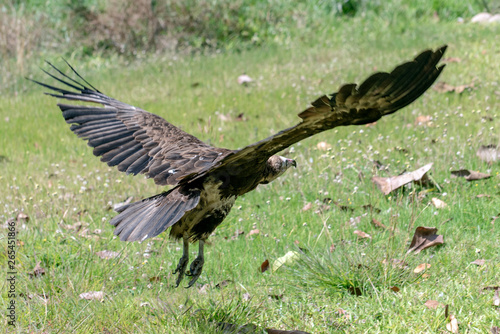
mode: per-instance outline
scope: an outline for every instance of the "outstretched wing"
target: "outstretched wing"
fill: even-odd
[[[302,122],[290,128],[284,130],[272,136],[227,155],[217,163],[207,169],[203,174],[213,172],[235,173],[241,170],[246,170],[245,166],[258,166],[262,164],[271,156],[297,142],[313,135],[339,126],[354,125],[359,125],[373,122],[406,106],[423,94],[435,81],[443,69],[445,65],[437,66],[446,49],[446,45],[435,51],[428,50],[421,53],[413,61],[407,62],[397,67],[390,73],[382,72],[373,74],[360,85],[352,84],[343,85],[338,92],[334,93],[329,97],[323,96],[313,102],[311,107],[299,114]]]
[[[211,166],[216,158],[220,158],[231,152],[230,150],[212,147],[193,136],[181,130],[158,116],[109,97],[100,92],[84,79],[68,64],[71,69],[86,85],[71,78],[49,63],[52,68],[58,72],[59,76],[44,72],[69,88],[59,88],[33,80],[32,81],[56,92],[47,94],[52,96],[69,100],[97,103],[104,107],[58,104],[67,123],[71,124],[71,130],[80,137],[88,141],[88,145],[94,148],[93,153],[110,166],[117,166],[118,170],[130,174],[143,173],[154,180],[157,185],[175,185],[188,176],[195,175],[200,171],[205,170]]]

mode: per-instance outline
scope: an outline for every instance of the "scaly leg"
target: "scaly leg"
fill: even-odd
[[[179,261],[178,265],[173,274],[179,273],[178,277],[176,281],[176,287],[178,287],[184,276],[189,259],[189,240],[187,235],[186,233],[183,237],[183,254]]]
[[[187,288],[191,287],[197,280],[201,274],[203,268],[204,260],[204,240],[199,240],[199,253],[197,258],[191,263],[190,268],[190,272],[186,274],[193,277],[189,283]]]

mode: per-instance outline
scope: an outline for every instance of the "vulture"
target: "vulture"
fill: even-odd
[[[312,105],[299,114],[300,122],[267,138],[237,150],[214,147],[185,132],[159,116],[119,101],[102,93],[77,73],[71,65],[66,62],[74,76],[68,76],[47,61],[53,72],[42,71],[62,84],[62,88],[33,80],[32,81],[52,91],[48,95],[61,99],[91,103],[90,105],[74,104],[58,104],[64,118],[74,133],[93,147],[93,153],[109,166],[115,166],[121,172],[135,175],[141,173],[150,178],[158,185],[169,186],[163,193],[117,208],[118,214],[110,222],[115,228],[114,233],[123,241],[142,241],[156,236],[170,228],[170,237],[183,240],[183,253],[174,272],[177,276],[176,287],[180,284],[185,274],[191,277],[187,287],[191,287],[200,276],[204,263],[204,244],[207,239],[228,214],[237,198],[253,190],[260,184],[266,184],[276,179],[292,166],[296,167],[296,161],[276,154],[286,148],[308,137],[339,126],[360,125],[371,123],[408,105],[422,95],[435,81],[445,66],[437,66],[445,51],[445,46],[436,50],[425,50],[413,60],[403,63],[390,72],[379,72],[371,75],[361,84],[344,84],[336,93],[319,97]],[[199,252],[188,268],[190,243],[199,243]]]

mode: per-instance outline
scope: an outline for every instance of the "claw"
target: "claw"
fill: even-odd
[[[178,273],[178,276],[176,282],[176,287],[178,287],[184,276],[189,259],[189,242],[187,237],[185,235],[183,243],[183,254],[179,261],[178,265],[173,273],[174,274]]]
[[[187,276],[191,276],[192,278],[186,288],[189,288],[194,285],[194,284],[200,276],[201,275],[204,263],[204,250],[203,252],[204,245],[204,241],[200,239],[199,244],[199,254],[197,258],[191,263],[189,273],[186,273]]]

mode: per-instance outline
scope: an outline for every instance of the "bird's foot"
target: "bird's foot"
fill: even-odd
[[[176,281],[176,287],[178,287],[184,276],[188,262],[189,259],[188,256],[183,255],[180,259],[177,267],[173,273],[174,274],[178,273],[178,277]]]
[[[189,273],[185,274],[192,277],[192,278],[187,287],[188,288],[192,286],[197,280],[200,276],[203,268],[204,263],[204,259],[203,256],[198,256],[191,264]]]

